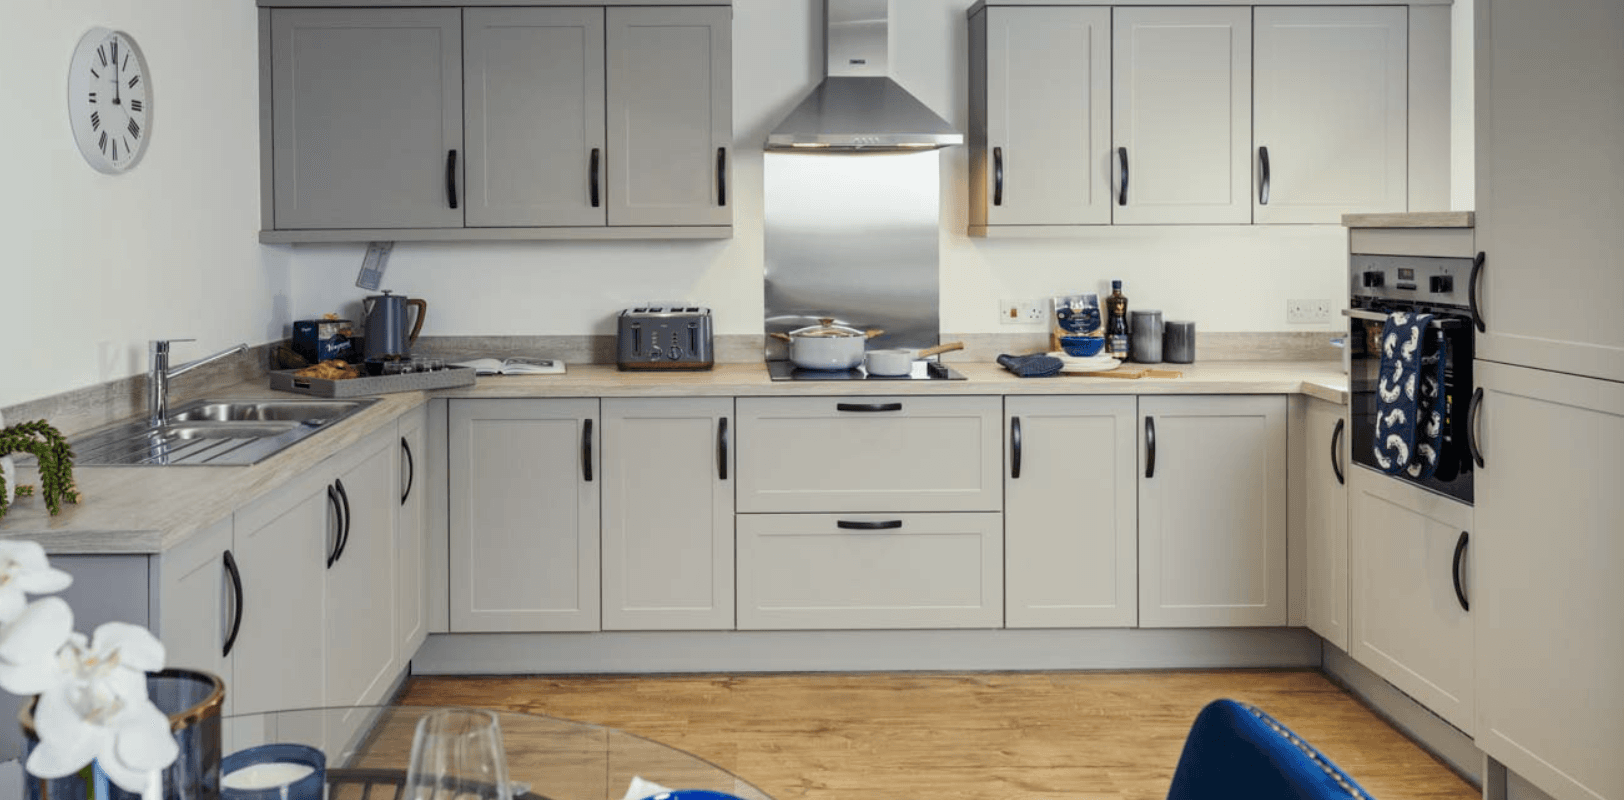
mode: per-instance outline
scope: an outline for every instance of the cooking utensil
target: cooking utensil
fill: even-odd
[[[805,327],[786,333],[774,332],[770,335],[790,343],[790,359],[799,368],[817,370],[849,370],[864,362],[866,340],[882,335],[883,330],[859,330],[834,323],[833,318],[819,318],[819,325]]]
[[[411,345],[415,343],[422,328],[426,314],[426,300],[393,295],[387,289],[383,294],[366,297],[363,304],[365,337],[364,354],[366,359],[399,358],[409,355]],[[408,307],[416,307],[417,313],[409,333],[407,333]]]
[[[880,376],[900,376],[910,374],[916,360],[947,352],[961,350],[965,347],[962,342],[953,342],[917,351],[900,348],[877,349],[868,351],[864,360],[864,365],[868,374]]]

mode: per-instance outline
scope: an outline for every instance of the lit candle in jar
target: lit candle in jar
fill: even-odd
[[[291,784],[306,777],[316,770],[310,765],[290,762],[270,762],[247,766],[228,773],[222,780],[222,789],[252,790],[267,789]]]

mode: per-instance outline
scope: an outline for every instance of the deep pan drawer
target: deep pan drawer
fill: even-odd
[[[739,422],[737,507],[740,512],[822,512],[997,511],[1002,509],[1001,397],[994,396],[946,397],[885,396],[881,397],[740,398],[736,404]]]
[[[944,514],[788,514],[740,515],[737,520],[738,629],[997,628],[1003,625],[1002,515],[997,513],[952,513]]]

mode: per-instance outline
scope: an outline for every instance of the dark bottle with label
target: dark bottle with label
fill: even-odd
[[[1112,280],[1112,293],[1106,298],[1107,319],[1106,324],[1106,350],[1115,358],[1126,360],[1129,354],[1128,300],[1121,290],[1123,281]]]

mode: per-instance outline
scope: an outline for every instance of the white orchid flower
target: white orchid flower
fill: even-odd
[[[56,687],[67,677],[58,660],[58,654],[73,635],[73,614],[67,603],[58,597],[46,597],[30,602],[17,617],[0,628],[0,688],[20,696],[39,694]]]
[[[81,634],[73,633],[57,653],[58,682],[41,691],[33,716],[40,743],[25,764],[30,774],[49,779],[69,775],[95,760],[114,783],[127,791],[141,793],[151,785],[154,772],[168,766],[179,753],[166,716],[148,699],[145,672],[162,670],[165,659],[164,647],[146,628],[116,621],[98,627],[89,641]]]
[[[0,540],[0,624],[9,623],[23,613],[27,602],[25,594],[48,594],[64,590],[72,581],[68,573],[50,567],[43,547],[37,542],[26,540]]]

